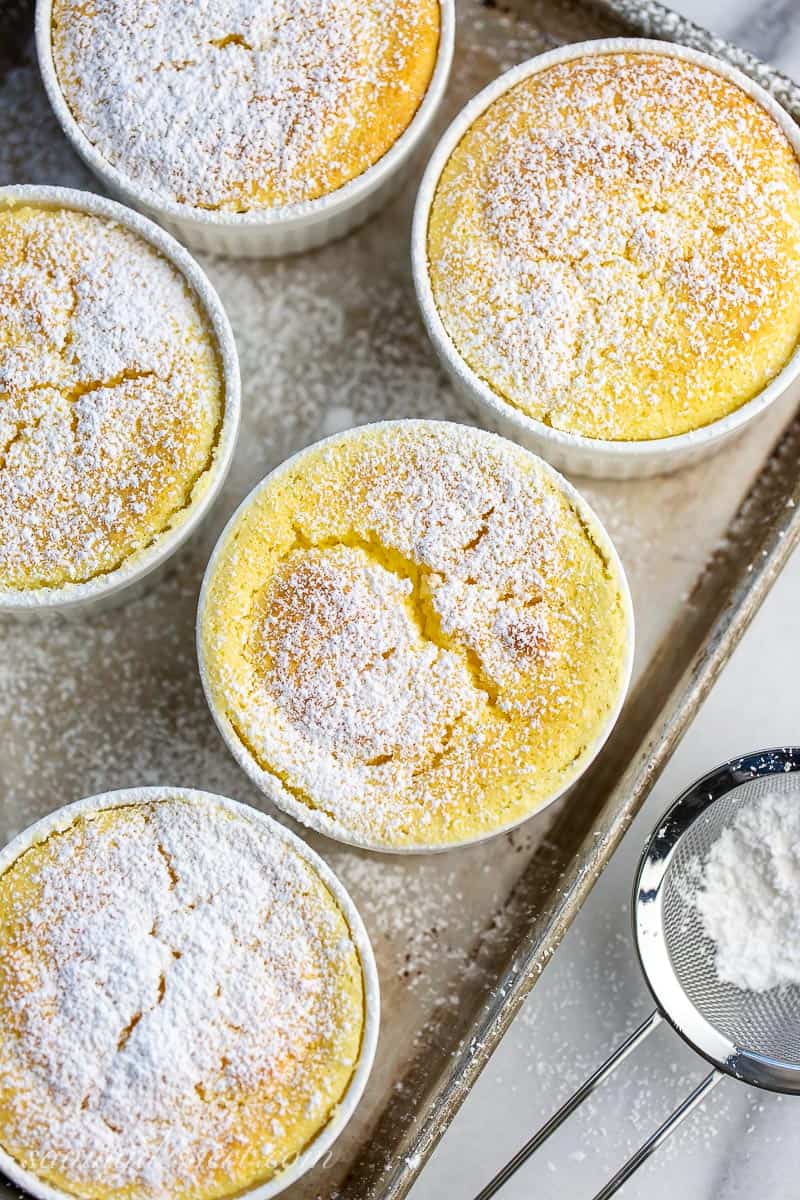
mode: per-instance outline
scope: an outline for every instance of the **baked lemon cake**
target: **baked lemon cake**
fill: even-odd
[[[167,796],[161,800],[98,810],[45,837],[17,858],[0,878],[0,1145],[16,1162],[45,1182],[72,1195],[96,1200],[172,1197],[196,1200],[233,1195],[269,1179],[300,1153],[326,1124],[349,1086],[360,1051],[365,1001],[360,958],[344,915],[333,895],[310,864],[265,824],[218,805]]]
[[[289,4],[267,4],[259,0],[219,0],[207,5],[191,0],[100,0],[88,5],[78,0],[54,0],[52,10],[52,55],[61,91],[80,129],[106,161],[160,201],[173,201],[199,208],[242,212],[302,203],[331,193],[378,162],[408,127],[423,98],[433,73],[439,40],[439,0],[294,0]]]
[[[626,684],[631,631],[626,587],[610,544],[590,512],[560,478],[530,453],[494,435],[458,425],[422,421],[369,426],[312,447],[275,472],[251,496],[223,534],[208,569],[198,618],[201,667],[212,710],[232,750],[266,792],[296,816],[334,836],[376,848],[442,847],[499,831],[530,814],[578,774],[607,730]]]
[[[508,88],[475,120],[448,159],[438,182],[428,222],[429,277],[438,314],[459,355],[485,384],[519,411],[556,429],[597,439],[637,441],[679,435],[723,418],[759,393],[787,362],[800,338],[800,171],[793,147],[771,115],[737,85],[704,66],[651,52],[603,52],[548,66]]]
[[[0,207],[0,591],[54,587],[85,582],[115,570],[181,522],[206,485],[223,419],[224,390],[215,337],[199,302],[177,268],[137,234],[106,219],[74,210],[22,204]]]

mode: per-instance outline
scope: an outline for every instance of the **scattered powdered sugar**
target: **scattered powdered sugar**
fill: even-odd
[[[39,848],[40,859],[31,869],[33,904],[24,890],[30,857],[23,856],[2,882],[6,923],[0,996],[6,1014],[0,1052],[4,1144],[24,1159],[31,1156],[71,1181],[81,1195],[100,1185],[132,1195],[213,1194],[215,1172],[234,1187],[242,1164],[262,1178],[280,1166],[296,1135],[294,1124],[313,1113],[316,1128],[325,1123],[349,1079],[360,1045],[362,1002],[359,961],[344,918],[321,882],[297,853],[260,824],[203,802],[167,798],[82,818]]]
[[[750,991],[760,992],[775,987],[800,984],[800,802],[794,792],[769,793],[741,806],[729,825],[719,834],[701,865],[692,898],[705,932],[715,945],[715,969],[720,980]]]
[[[209,466],[222,409],[221,385],[213,337],[196,300],[178,270],[137,235],[102,218],[75,211],[11,206],[0,211],[0,318],[4,331],[0,353],[0,587],[27,587],[82,581],[114,568],[131,553],[150,543],[190,501],[195,484]]]
[[[800,176],[793,150],[776,122],[734,85],[704,67],[652,55],[602,54],[555,65],[516,85],[490,105],[459,143],[442,174],[432,208],[429,245],[434,296],[444,324],[465,360],[505,398],[534,418],[593,437],[633,439],[680,433],[723,415],[754,395],[785,364],[800,334]]]
[[[99,0],[88,7],[73,0],[56,0],[53,6],[53,53],[61,88],[83,132],[108,162],[158,197],[207,208],[251,209],[305,201],[329,192],[368,168],[387,150],[409,122],[429,83],[437,39],[439,0],[218,0],[212,5],[183,0]]]

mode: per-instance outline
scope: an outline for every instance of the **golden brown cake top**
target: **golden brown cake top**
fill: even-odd
[[[97,0],[89,6],[74,0],[54,0],[52,20],[53,57],[62,92],[82,132],[108,162],[159,200],[175,201],[202,208],[242,211],[294,204],[329,194],[377,162],[407,128],[423,98],[433,73],[439,38],[439,0],[221,0],[201,5],[192,0]]]
[[[574,774],[611,715],[623,685],[630,632],[620,578],[587,517],[542,464],[522,448],[479,430],[433,422],[402,422],[353,432],[309,450],[274,476],[236,519],[211,567],[201,624],[201,649],[211,693],[231,737],[251,755],[265,789],[303,819],[332,834],[375,846],[445,845],[495,831],[529,814]]]
[[[114,570],[181,520],[208,477],[223,416],[224,396],[216,340],[198,300],[176,267],[136,234],[104,218],[70,210],[23,205],[0,208],[0,589],[28,589],[84,582]]]
[[[343,912],[314,869],[265,825],[220,806],[167,797],[160,801],[107,809],[82,818],[27,850],[0,878],[0,1143],[20,1164],[51,1184],[81,1198],[191,1197],[196,1200],[232,1195],[266,1180],[299,1153],[326,1124],[346,1090],[358,1058],[364,1018],[364,994],[360,959]]]
[[[443,168],[430,213],[428,244],[431,283],[438,312],[457,350],[483,382],[520,411],[557,429],[597,438],[632,441],[683,433],[722,417],[756,395],[785,364],[800,338],[800,172],[793,148],[771,115],[737,85],[703,66],[653,53],[602,53],[553,65],[517,83],[493,102],[468,130]]]

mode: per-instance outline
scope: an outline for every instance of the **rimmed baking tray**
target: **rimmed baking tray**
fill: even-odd
[[[637,611],[639,642],[633,689],[614,736],[573,794],[511,835],[443,856],[391,858],[367,854],[309,837],[353,893],[375,944],[384,1001],[383,1029],[375,1070],[359,1113],[324,1162],[288,1193],[297,1200],[401,1200],[575,915],[800,536],[800,421],[792,418],[800,393],[796,388],[739,441],[705,464],[670,477],[627,483],[579,483],[613,535],[629,573]],[[67,800],[113,787],[169,782],[220,792],[262,808],[266,804],[226,753],[205,707],[194,659],[193,620],[201,573],[216,532],[248,489],[289,453],[327,433],[367,420],[411,415],[472,419],[439,370],[416,313],[407,254],[414,181],[383,214],[344,241],[303,257],[272,263],[202,259],[230,314],[243,367],[243,428],[239,451],[214,519],[156,589],[142,600],[88,623],[0,624],[0,837],[5,838]],[[621,0],[515,0],[513,6],[457,0],[458,34],[454,73],[437,129],[498,71],[561,42],[635,34],[680,41],[725,58],[756,78],[800,121],[800,91],[790,80],[656,4]],[[60,134],[42,92],[32,54],[30,6],[19,0],[0,14],[0,183],[32,182],[96,188]]]

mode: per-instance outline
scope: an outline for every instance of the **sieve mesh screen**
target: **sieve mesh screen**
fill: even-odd
[[[714,967],[714,944],[705,934],[698,914],[691,901],[691,896],[710,847],[743,806],[769,793],[784,792],[794,794],[800,804],[800,777],[795,773],[784,775],[770,775],[746,781],[709,805],[680,838],[665,877],[662,892],[662,916],[664,936],[673,970],[684,993],[699,1014],[721,1034],[741,1049],[796,1067],[800,1066],[800,986],[775,988],[759,993],[742,990],[717,978]]]

